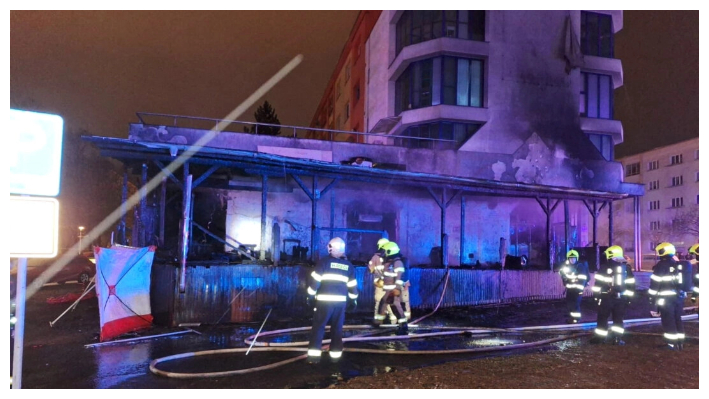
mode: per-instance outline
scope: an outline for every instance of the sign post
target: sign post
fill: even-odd
[[[15,303],[16,314],[11,381],[13,389],[20,389],[22,385],[22,374],[26,297],[27,258],[54,258],[58,251],[58,202],[55,198],[27,197],[33,195],[53,197],[59,195],[63,130],[63,120],[61,116],[11,109],[9,116],[9,128],[8,132],[9,146],[10,174],[9,178],[10,194],[17,194],[22,196],[10,196],[10,226],[15,231],[10,240],[10,258],[18,258],[18,265]]]

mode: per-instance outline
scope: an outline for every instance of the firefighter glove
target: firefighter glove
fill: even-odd
[[[355,299],[351,299],[349,300],[348,301],[346,311],[349,312],[353,312],[356,310],[357,306],[357,300]]]

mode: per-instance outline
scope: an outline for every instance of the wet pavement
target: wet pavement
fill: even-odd
[[[180,353],[229,348],[248,348],[243,339],[258,332],[261,322],[193,327],[198,332],[134,342],[86,348],[86,344],[98,343],[99,327],[98,305],[95,298],[84,301],[50,328],[49,323],[65,310],[70,304],[47,304],[46,299],[82,290],[78,284],[45,286],[28,303],[24,353],[23,388],[310,388],[326,387],[355,377],[376,375],[486,357],[517,356],[527,353],[562,352],[586,343],[582,337],[519,351],[504,351],[484,354],[420,355],[395,355],[346,352],[339,363],[333,365],[325,354],[321,365],[308,365],[302,360],[270,370],[221,378],[175,379],[154,375],[149,369],[150,362],[155,359]],[[499,328],[565,324],[565,305],[561,300],[514,305],[444,309],[420,323],[419,329],[411,328],[412,333],[432,332],[443,327],[482,327]],[[346,348],[397,350],[443,350],[494,347],[537,341],[565,334],[545,332],[515,333],[493,332],[485,335],[457,335],[405,341],[385,341],[346,343]],[[167,362],[159,366],[161,370],[179,372],[209,372],[258,367],[300,356],[305,352],[253,352],[196,357]],[[310,319],[305,318],[284,320],[269,319],[263,331],[309,326]],[[650,308],[646,298],[641,296],[629,307],[626,319],[648,318]],[[271,342],[307,341],[307,332],[264,338]],[[582,322],[595,322],[594,302],[584,298]],[[369,311],[348,315],[346,325],[369,324]],[[151,330],[140,332],[140,336],[160,334],[185,330],[155,326]],[[393,335],[393,329],[371,330],[348,331],[346,335],[365,334]],[[414,320],[431,311],[414,311]],[[122,338],[138,337],[134,334]]]

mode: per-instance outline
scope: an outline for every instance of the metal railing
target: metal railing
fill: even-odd
[[[224,122],[230,123],[223,131],[259,135],[259,126],[262,132],[267,128],[277,128],[281,131],[273,137],[285,137],[329,141],[346,141],[336,139],[353,135],[358,138],[354,143],[365,144],[376,144],[364,139],[371,136],[381,139],[401,139],[401,141],[419,141],[429,142],[433,145],[440,143],[444,146],[450,146],[454,147],[459,143],[455,140],[406,136],[339,130],[308,127],[241,121],[179,115],[157,113],[137,112],[136,115],[142,124],[156,126],[170,126],[186,128],[203,129],[208,130]],[[233,125],[251,127],[253,131],[237,131],[228,129]],[[146,122],[147,117],[167,120],[172,124]],[[192,122],[191,126],[186,124],[181,125],[177,122]],[[283,134],[292,130],[292,134]],[[375,143],[380,145],[385,143]]]

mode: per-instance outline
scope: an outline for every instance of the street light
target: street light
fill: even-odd
[[[80,226],[78,227],[79,231],[79,251],[78,249],[79,254],[81,254],[82,246],[82,241],[84,226]]]

